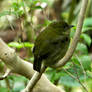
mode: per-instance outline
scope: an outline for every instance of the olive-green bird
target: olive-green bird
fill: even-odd
[[[46,67],[49,66],[53,65],[59,61],[65,54],[69,45],[69,35],[70,31],[69,30],[72,26],[67,24],[66,22],[62,21],[55,21],[53,22],[46,27],[38,36],[35,41],[33,50],[34,58],[33,69],[39,72],[40,72],[41,68],[41,65],[43,62]]]

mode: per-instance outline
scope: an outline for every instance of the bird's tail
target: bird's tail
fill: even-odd
[[[41,71],[41,67],[42,61],[43,60],[37,59],[35,57],[33,65],[33,69],[39,72]]]

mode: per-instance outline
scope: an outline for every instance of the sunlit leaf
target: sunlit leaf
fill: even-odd
[[[35,45],[33,44],[28,42],[20,43],[16,42],[12,42],[8,44],[8,46],[18,48],[29,47],[31,48]]]

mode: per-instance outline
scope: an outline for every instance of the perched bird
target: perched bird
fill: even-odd
[[[33,69],[39,72],[40,72],[41,68],[41,65],[43,62],[46,67],[49,66],[49,68],[52,64],[53,65],[59,61],[65,54],[69,45],[69,32],[70,34],[69,30],[72,26],[67,24],[66,22],[62,21],[55,21],[53,22],[46,27],[38,36],[35,41],[33,50],[34,58]]]

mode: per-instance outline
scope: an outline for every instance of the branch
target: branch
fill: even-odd
[[[41,70],[43,70],[39,73],[40,72],[35,72],[35,73],[31,79],[26,87],[22,92],[31,92],[36,84],[38,82],[46,68],[44,65]]]
[[[56,64],[51,66],[54,68],[57,68],[65,65],[72,56],[76,48],[78,41],[79,41],[82,28],[85,15],[86,15],[86,10],[88,2],[88,0],[82,0],[82,3],[79,15],[78,20],[76,32],[71,43],[69,48],[67,52],[66,51],[66,55]],[[71,17],[72,17],[72,16],[71,15]]]
[[[30,63],[26,61],[25,61],[18,56],[16,54],[14,50],[14,49],[11,48],[6,45],[2,40],[1,38],[0,41],[0,58],[6,65],[10,70],[11,68],[11,72],[14,73],[16,73],[26,77],[29,79],[31,79],[35,72],[33,69],[33,65]],[[43,74],[35,87],[32,91],[33,92],[62,92],[62,90],[61,89],[57,87],[49,81],[45,75]],[[48,88],[47,86],[48,84]]]

